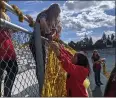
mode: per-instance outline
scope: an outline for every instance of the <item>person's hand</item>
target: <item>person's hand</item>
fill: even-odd
[[[52,39],[55,40],[56,38],[56,33],[55,31],[52,35]]]
[[[51,41],[53,40],[53,38],[51,34],[49,34],[48,36],[47,34],[47,38]]]
[[[59,44],[55,42],[51,42],[50,45],[53,50],[57,56],[60,56],[60,49],[59,51],[60,47]]]
[[[59,48],[59,44],[55,42],[51,42],[50,45],[53,49],[54,50],[58,50]]]
[[[47,38],[51,41],[55,40],[56,36],[55,32],[54,34],[52,34],[51,33],[47,35]]]
[[[101,62],[105,62],[105,58],[101,58]]]
[[[52,32],[57,32],[57,29],[56,28],[52,28]]]

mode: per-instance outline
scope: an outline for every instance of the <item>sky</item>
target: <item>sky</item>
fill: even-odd
[[[85,33],[90,37],[90,35],[93,39],[94,44],[97,40],[101,38],[103,33],[104,33],[107,35],[115,34],[115,1],[77,1],[59,1],[61,0],[55,1],[36,1],[38,0],[28,1],[25,0],[21,1],[17,0],[17,1],[10,0],[9,3],[10,4],[14,4],[18,6],[24,14],[27,14],[33,17],[34,19],[35,20],[38,14],[43,10],[47,8],[53,3],[57,3],[59,4],[62,11],[60,17],[61,15],[61,20],[63,29],[61,34],[61,38],[64,42],[68,43],[68,42],[72,41],[76,42],[80,40],[84,37]],[[32,28],[29,27],[27,22],[23,22],[23,23],[18,22],[18,18],[14,15],[12,13],[8,12],[8,14],[11,18],[12,23],[14,23],[27,29],[32,31]]]

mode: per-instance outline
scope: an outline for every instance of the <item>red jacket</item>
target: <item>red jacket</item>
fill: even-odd
[[[93,66],[95,69],[100,70],[101,68],[101,64],[99,63],[97,64],[96,62]],[[99,60],[100,58],[100,56],[92,56],[92,60],[95,62]]]
[[[88,97],[88,94],[83,84],[84,81],[87,77],[89,73],[89,70],[88,69],[81,66],[75,65],[71,63],[71,54],[67,51],[65,49],[61,48],[60,51],[61,51],[59,59],[61,61],[62,65],[62,66],[67,73],[71,75],[70,76],[67,80],[66,83],[66,87],[68,96],[73,97]]]
[[[11,40],[11,36],[9,31],[7,30],[5,29],[7,28],[2,29],[4,28],[0,28],[0,60],[15,60],[16,58],[15,50],[14,49],[13,44]]]

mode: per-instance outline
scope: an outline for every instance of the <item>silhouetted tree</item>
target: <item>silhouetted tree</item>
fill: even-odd
[[[107,45],[112,45],[112,43],[110,39],[110,36],[108,34],[107,43],[106,41]]]
[[[110,37],[109,34],[107,40],[110,40]]]
[[[111,35],[111,39],[113,42],[114,38],[114,34]]]
[[[106,34],[104,32],[102,36],[103,43],[106,43],[107,37],[106,39]]]
[[[105,33],[103,33],[102,38],[96,41],[94,45],[93,42],[92,37],[88,38],[89,37],[85,34],[84,38],[81,40],[77,42],[76,43],[72,41],[69,43],[68,44],[69,46],[76,50],[85,50],[83,51],[94,49],[92,48],[102,49],[107,47],[105,46],[112,45],[114,46],[112,47],[116,47],[116,42],[115,37],[112,33],[111,38],[110,38],[109,34],[107,38]]]
[[[113,43],[113,47],[115,47],[116,49],[116,40],[114,40]]]
[[[81,44],[79,40],[76,44],[75,48],[76,50],[80,50],[81,48]]]
[[[92,37],[90,37],[89,42],[90,45],[93,45],[93,42]]]
[[[94,45],[95,48],[100,48],[101,49],[106,47],[106,44],[104,44],[102,39],[101,39],[97,41],[96,42]]]
[[[86,33],[83,40],[87,46],[88,42],[89,44],[89,39]]]
[[[73,41],[72,41],[68,43],[69,46],[74,49],[77,50],[75,49],[76,45]]]

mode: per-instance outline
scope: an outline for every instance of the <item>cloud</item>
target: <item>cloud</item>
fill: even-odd
[[[98,36],[93,35],[91,36],[93,40],[93,44],[94,43],[98,40],[102,38],[102,35],[96,35]],[[109,31],[105,31],[103,32],[107,35],[106,36],[110,35],[110,37],[112,33],[113,34],[115,35],[115,31],[113,31],[107,30]],[[103,34],[103,33],[102,32],[102,34]]]
[[[112,9],[115,8],[115,1],[66,1],[64,5],[63,6],[64,9],[67,9],[71,11],[78,11],[76,12],[84,11],[85,9],[85,11],[89,9],[96,9],[94,8],[104,10],[108,9]]]
[[[69,30],[75,32],[77,36],[74,38],[70,38],[70,36],[64,41],[68,42],[72,40],[76,41],[82,39],[86,32],[87,35],[92,35],[93,38],[94,42],[100,38],[102,37],[100,36],[93,36],[95,34],[91,34],[94,33],[90,30],[92,29],[102,27],[111,27],[115,25],[115,16],[109,15],[105,13],[105,10],[107,10],[115,8],[115,1],[67,1],[62,5],[64,6],[61,6],[62,11],[61,15],[61,19],[63,26],[63,27],[65,30]],[[30,14],[34,19],[35,20],[39,12],[39,11],[37,12],[36,10],[34,11],[29,12],[29,16]],[[41,2],[39,1],[26,1],[25,4],[29,5],[38,3],[41,4]],[[23,12],[27,12],[29,10],[23,10]],[[67,34],[68,36],[68,33]]]
[[[72,37],[70,38],[68,38],[64,40],[65,43],[69,43],[70,41],[74,41],[75,43],[80,39],[73,37],[75,38]]]
[[[69,29],[77,31],[82,31],[84,29],[89,30],[87,29],[92,29],[102,27],[110,27],[115,25],[115,16],[109,15],[107,15],[104,11],[107,9],[113,9],[115,6],[115,2],[113,1],[66,1],[62,8],[61,18],[62,20],[63,27],[66,27],[64,28]]]
[[[37,17],[37,16],[39,13],[40,12],[35,12],[37,11],[31,13],[29,14],[35,21]]]
[[[111,9],[115,8],[115,1],[102,1],[99,6],[99,8],[101,8],[103,10]]]
[[[110,35],[114,34],[114,36],[116,32],[114,31],[113,31],[107,30],[109,31],[104,31],[104,32],[107,36]]]
[[[29,5],[40,3],[43,3],[43,1],[34,0],[32,1],[25,1],[24,4]]]
[[[29,11],[28,9],[21,9],[22,12],[25,13]]]
[[[65,39],[64,42],[67,43],[71,41],[74,41],[76,44],[76,42],[81,40],[84,39],[84,35],[86,35],[84,33],[80,33],[78,34],[83,34],[76,37],[71,37],[70,39],[70,37]],[[94,35],[91,35],[93,42],[94,43],[98,40],[102,38],[102,35],[96,35],[98,36]],[[88,35],[88,37],[89,37],[89,36]]]
[[[102,36],[91,36],[93,41],[94,44],[97,40],[101,39]]]
[[[88,35],[91,35],[93,31],[86,31],[84,32],[77,32],[76,34],[77,36],[81,36],[82,38],[86,35],[84,34]]]
[[[65,5],[64,3],[64,8],[69,10],[72,11],[73,10],[78,12],[84,9],[89,8],[92,6],[96,6],[96,2],[94,1],[89,1],[91,2],[87,1],[66,1]]]

